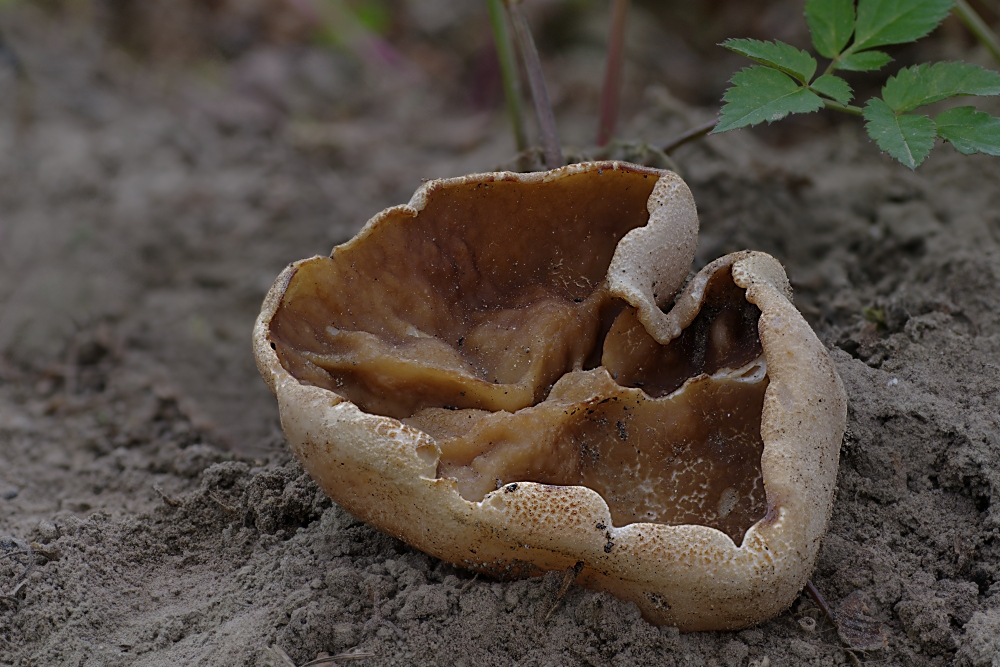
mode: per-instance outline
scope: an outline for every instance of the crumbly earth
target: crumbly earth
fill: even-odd
[[[886,649],[850,653],[806,595],[774,620],[743,632],[687,634],[645,624],[632,604],[573,586],[560,598],[563,574],[512,583],[491,581],[428,557],[356,520],[329,501],[285,451],[274,402],[255,372],[248,334],[264,293],[283,265],[347,239],[375,211],[406,200],[422,179],[486,170],[511,159],[510,138],[500,113],[472,116],[455,109],[425,84],[411,84],[404,104],[337,53],[320,50],[252,50],[225,75],[148,74],[77,28],[53,27],[31,14],[7,18],[7,28],[34,81],[30,101],[7,68],[0,68],[0,437],[0,665],[271,665],[285,667],[339,651],[369,654],[359,665],[819,665],[842,664],[989,666],[1000,661],[1000,204],[1000,160],[939,148],[915,174],[879,155],[855,123],[779,152],[745,130],[686,147],[674,155],[699,204],[703,229],[697,264],[744,247],[763,250],[785,262],[799,306],[830,350],[850,397],[849,430],[843,445],[837,500],[813,580],[835,608],[851,594],[884,629]],[[623,135],[670,137],[706,115],[654,91]],[[326,105],[343,115],[311,124],[298,122]]]

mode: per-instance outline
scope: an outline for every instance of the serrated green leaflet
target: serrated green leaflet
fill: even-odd
[[[855,14],[853,0],[807,0],[805,7],[806,17],[816,51],[825,57],[832,59],[839,55],[849,40],[854,30]]]
[[[897,113],[906,112],[928,104],[959,95],[975,95],[988,96],[1000,94],[1000,73],[962,62],[944,62],[932,64],[923,64],[903,69],[895,76],[889,78],[882,90],[882,96],[887,105]]]
[[[817,92],[827,96],[845,105],[849,103],[853,96],[851,88],[845,80],[839,77],[827,74],[819,77],[810,85],[810,88]]]
[[[880,98],[872,98],[865,106],[863,114],[866,121],[866,131],[880,148],[912,170],[926,158],[933,146],[936,135],[935,123],[928,116],[912,114],[896,115]]]
[[[966,106],[951,109],[940,114],[935,118],[938,136],[952,144],[955,149],[966,155],[980,152],[995,156],[1000,156],[1000,119],[978,111],[974,107]]]
[[[851,71],[871,71],[878,70],[893,60],[889,55],[881,51],[874,50],[858,53],[848,54],[838,59],[834,64],[835,69]]]
[[[812,78],[817,66],[816,60],[808,53],[780,41],[768,42],[751,39],[728,39],[721,46],[763,64],[776,68],[806,83]]]
[[[754,66],[740,71],[732,79],[733,86],[726,91],[719,121],[712,133],[718,133],[766,121],[771,122],[779,120],[791,113],[807,113],[815,111],[824,106],[821,98],[808,89],[798,84],[783,72],[765,66]]]
[[[855,41],[850,50],[857,51],[873,47],[911,42],[926,36],[947,16],[954,4],[954,0],[858,0],[857,19],[855,29]]]

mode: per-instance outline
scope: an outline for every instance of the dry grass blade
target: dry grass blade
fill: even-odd
[[[354,653],[344,653],[318,658],[303,664],[299,667],[311,667],[315,665],[330,664],[334,664],[338,661],[348,661],[361,660],[375,657],[375,654],[370,652],[356,652]]]
[[[159,484],[153,484],[152,488],[161,498],[166,505],[173,507],[177,507],[181,505],[181,502],[173,498],[166,493]]]
[[[515,36],[518,42],[527,73],[540,131],[546,166],[551,169],[563,165],[563,157],[556,128],[555,118],[541,66],[539,55],[526,18],[518,3],[513,0],[506,1]]]

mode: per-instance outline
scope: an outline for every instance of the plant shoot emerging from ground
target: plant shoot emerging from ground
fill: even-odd
[[[863,117],[868,134],[883,151],[913,170],[924,161],[939,137],[963,154],[984,153],[1000,157],[1000,119],[969,106],[948,109],[932,117],[914,111],[943,100],[964,95],[1000,96],[1000,73],[962,62],[925,63],[902,69],[887,79],[879,97],[872,97],[862,106],[851,105],[855,93],[838,72],[877,72],[893,60],[882,47],[914,42],[930,34],[952,11],[999,61],[1000,39],[964,0],[853,0],[806,0],[805,13],[815,52],[830,61],[817,77],[818,60],[808,52],[779,41],[769,42],[751,39],[729,39],[721,45],[758,63],[733,75],[719,118],[683,133],[661,147],[666,153],[706,135],[779,120],[793,113],[808,113],[827,108]],[[497,20],[501,1],[509,12],[528,76],[539,122],[539,132],[549,169],[561,163],[553,116],[545,91],[539,58],[517,0],[490,0]],[[602,95],[598,147],[606,144],[613,134],[621,77],[621,56],[628,0],[614,0],[607,69]],[[517,70],[512,57],[500,57],[505,80],[517,81]],[[524,137],[518,105],[509,105],[515,130]],[[509,39],[495,19],[498,48]],[[517,86],[504,86],[510,96]]]
[[[937,137],[946,141],[962,154],[983,153],[1000,156],[1000,120],[969,106],[955,107],[933,117],[911,112],[944,99],[966,95],[992,96],[1000,94],[1000,73],[962,62],[925,63],[902,69],[886,81],[880,96],[869,99],[862,108],[850,104],[854,96],[849,84],[834,71],[876,71],[887,65],[892,58],[878,47],[913,42],[932,32],[955,6],[953,0],[859,0],[856,8],[853,0],[807,0],[806,17],[816,51],[830,61],[822,74],[816,77],[817,61],[810,53],[779,41],[767,42],[750,39],[729,39],[722,45],[759,63],[737,73],[724,97],[725,104],[713,133],[779,120],[792,113],[809,113],[824,107],[863,116],[867,132],[882,150],[913,170],[926,159]]]

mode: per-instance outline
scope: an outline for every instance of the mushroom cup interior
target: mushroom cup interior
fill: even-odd
[[[283,367],[298,380],[335,392],[369,413],[395,418],[432,436],[439,449],[437,476],[455,480],[456,492],[473,503],[510,482],[587,486],[605,498],[616,526],[634,523],[695,524],[717,528],[739,545],[747,529],[765,515],[767,508],[761,469],[761,417],[768,376],[757,329],[760,312],[733,281],[728,264],[710,274],[688,324],[672,339],[660,343],[644,326],[640,311],[609,289],[608,273],[618,245],[628,233],[649,221],[648,201],[658,174],[637,169],[608,169],[568,175],[551,182],[494,181],[453,184],[429,193],[419,214],[404,207],[388,210],[330,256],[304,261],[292,277],[269,326],[268,337]],[[670,303],[680,285],[653,286],[655,303]]]

